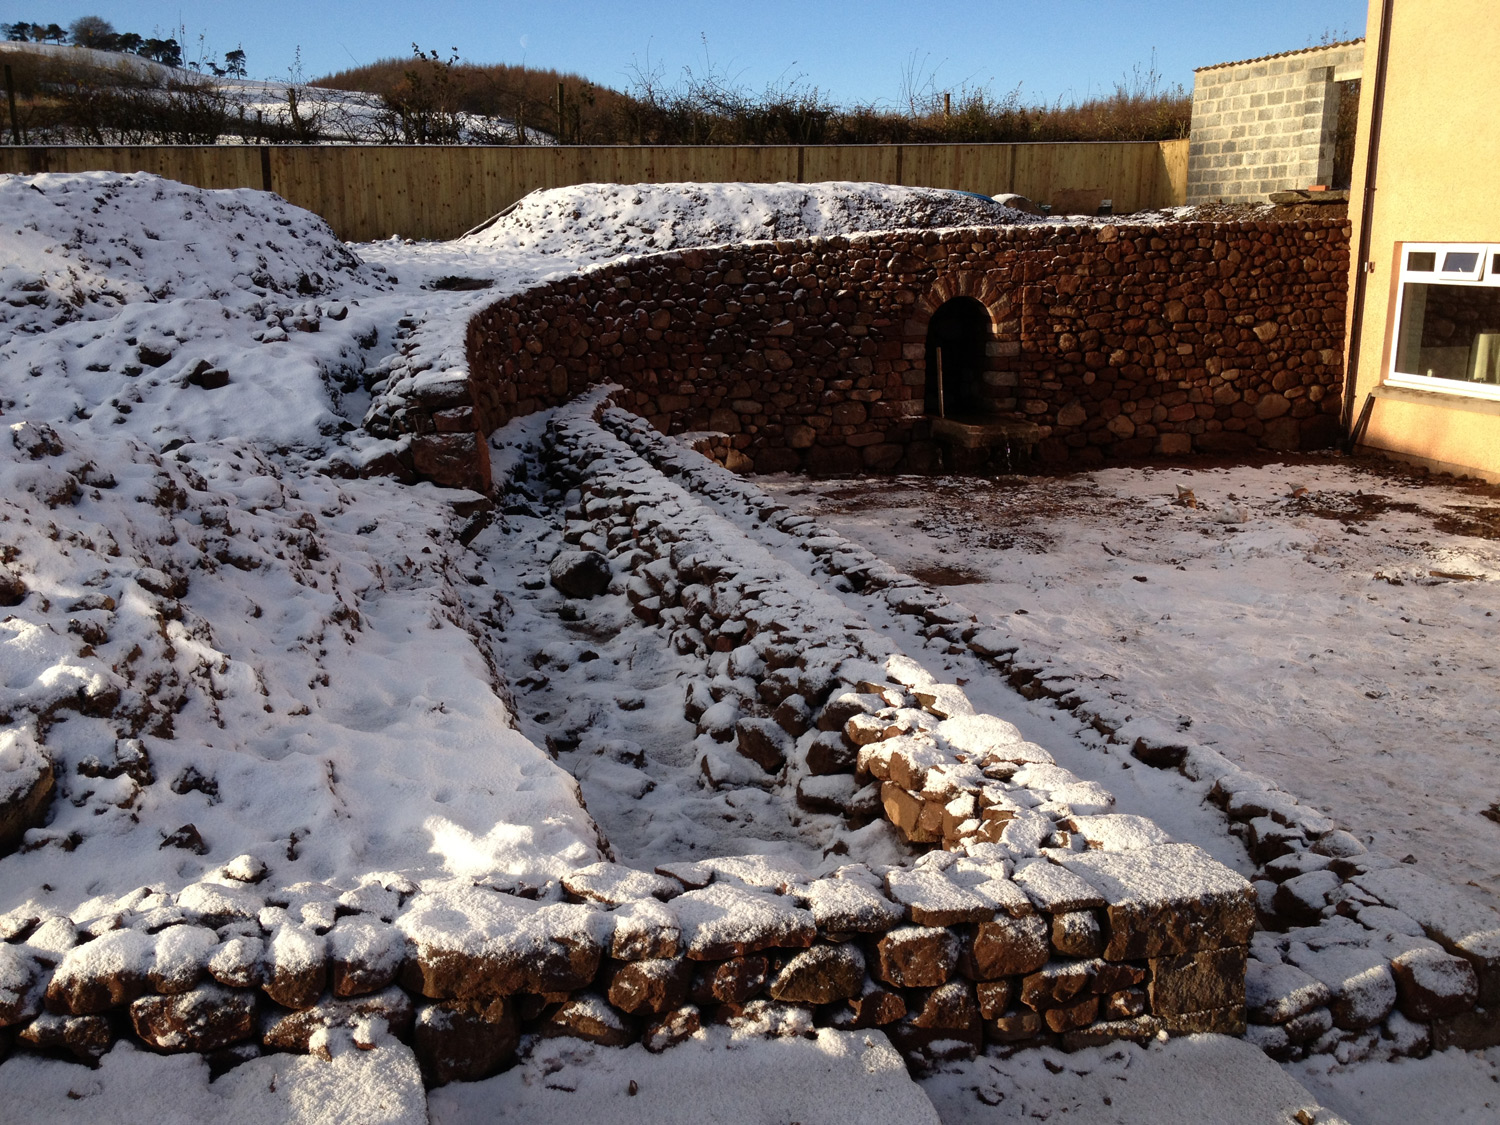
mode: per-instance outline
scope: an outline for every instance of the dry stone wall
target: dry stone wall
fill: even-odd
[[[625,388],[617,400],[665,432],[718,431],[728,435],[735,469],[760,471],[928,471],[944,464],[925,405],[927,322],[952,297],[974,297],[988,312],[982,393],[993,412],[1036,425],[1036,455],[1047,464],[1088,466],[1108,458],[1319,447],[1337,437],[1348,230],[1342,221],[1310,220],[1291,223],[1189,223],[900,232],[736,246],[653,256],[603,267],[505,298],[478,314],[469,325],[467,379],[381,385],[365,425],[379,436],[411,435],[407,466],[440,483],[473,483],[485,435],[513,417],[566,401],[595,383],[614,382]]]

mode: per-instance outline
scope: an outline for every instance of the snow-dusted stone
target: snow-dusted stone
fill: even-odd
[[[1334,858],[1349,858],[1366,854],[1367,848],[1351,833],[1342,829],[1336,829],[1323,835],[1311,845],[1309,850],[1316,854]]]
[[[1246,1026],[1245,1037],[1246,1041],[1257,1047],[1274,1060],[1284,1062],[1292,1060],[1294,1047],[1284,1027],[1273,1025],[1251,1023]]]
[[[1330,1009],[1326,1007],[1318,1007],[1291,1019],[1282,1025],[1292,1043],[1303,1044],[1314,1042],[1330,1032],[1334,1025]]]
[[[200,916],[205,924],[217,926],[236,919],[254,919],[266,905],[262,895],[243,886],[208,882],[199,882],[184,887],[176,896],[177,905]]]
[[[935,682],[933,676],[918,662],[902,654],[894,653],[887,656],[883,663],[887,678],[893,683],[898,684],[908,689],[929,685]],[[892,591],[890,595],[898,597],[910,591]]]
[[[851,774],[832,774],[834,775],[805,777],[799,780],[796,789],[797,806],[805,811],[841,815],[864,821],[876,819],[881,813],[880,790],[874,783],[863,785]]]
[[[276,1017],[267,1027],[262,1037],[265,1045],[277,1050],[307,1053],[313,1049],[313,1041],[317,1032],[335,1028],[355,1029],[379,1021],[384,1023],[389,1033],[403,1039],[407,1038],[413,1027],[414,1009],[411,998],[400,988],[392,987],[375,994],[353,999],[324,1000],[309,1008]]]
[[[1015,726],[993,715],[968,713],[945,718],[936,726],[934,733],[949,750],[982,767],[994,763],[1053,764],[1052,756],[1035,744],[1026,741]]]
[[[652,1053],[660,1053],[689,1039],[702,1028],[700,1009],[692,1005],[686,1005],[663,1014],[659,1019],[650,1022],[643,1028],[641,1040],[646,1050]]]
[[[433,999],[486,999],[522,992],[570,992],[591,983],[611,934],[612,917],[595,907],[567,904],[545,904],[459,883],[414,897],[396,923],[416,947],[403,972],[403,985]]]
[[[413,1032],[413,1049],[419,1062],[425,1082],[430,1086],[444,1085],[452,1081],[476,1081],[499,1072],[514,1060],[520,1037],[517,1022],[509,999],[495,999],[487,1002],[451,1000],[425,1005],[418,1011]]]
[[[216,984],[210,984],[175,996],[145,996],[131,1003],[130,1016],[137,1035],[155,1049],[168,1052],[211,1051],[248,1039],[254,1034],[256,998],[253,992],[226,989]]]
[[[819,930],[826,934],[883,933],[901,922],[905,915],[904,908],[863,882],[850,878],[826,878],[814,881],[801,888],[800,892]]]
[[[736,749],[743,756],[754,762],[769,774],[775,774],[781,769],[794,747],[793,739],[773,720],[765,718],[742,718],[735,722]]]
[[[213,931],[200,926],[174,925],[161,930],[156,936],[155,956],[148,974],[149,985],[153,991],[167,995],[182,993],[194,988],[201,979],[210,956],[219,943],[218,935]]]
[[[880,939],[876,946],[876,964],[871,973],[879,980],[898,987],[935,987],[949,980],[958,962],[961,947],[958,938],[948,929],[907,925],[892,930]]]
[[[984,900],[992,910],[1014,917],[1023,917],[1035,913],[1031,900],[1009,877],[1007,864],[1004,859],[985,860],[961,857],[946,868],[945,875],[953,883]]]
[[[567,1036],[606,1046],[625,1046],[636,1039],[636,1028],[633,1022],[616,1011],[602,997],[592,993],[585,993],[566,1001],[541,1024],[538,1030],[545,1037]]]
[[[1297,968],[1279,961],[1269,964],[1253,958],[1246,962],[1245,985],[1247,1016],[1255,1024],[1283,1024],[1315,1008],[1325,1006],[1333,997],[1327,985]]]
[[[905,1017],[886,1029],[894,1045],[908,1057],[917,1055],[927,1063],[972,1056],[982,1045],[983,1024],[972,983],[961,980],[954,980],[915,995]]]
[[[1288,950],[1287,960],[1327,985],[1333,995],[1329,1007],[1335,1026],[1347,1030],[1360,1030],[1374,1026],[1383,1020],[1396,1005],[1397,991],[1387,958],[1383,954],[1362,946],[1339,944],[1316,950],[1295,941]]]
[[[1000,916],[976,926],[971,944],[966,942],[962,966],[966,976],[974,980],[992,980],[1031,972],[1046,964],[1050,956],[1050,921],[1044,916],[1033,914],[1021,917]]]
[[[68,951],[55,971],[46,991],[46,1005],[49,1012],[74,1015],[98,1014],[125,1005],[143,995],[147,988],[147,976],[155,956],[155,937],[140,931],[127,929],[112,931]]]
[[[651,897],[665,902],[681,893],[683,888],[681,882],[666,876],[637,870],[618,864],[602,861],[579,869],[563,877],[562,884],[567,891],[581,899],[599,902],[609,906],[619,906],[631,901]]]
[[[54,787],[54,773],[51,761],[28,728],[14,727],[0,732],[0,855],[8,854],[18,846],[27,829],[42,824]]]
[[[993,658],[1015,652],[1018,644],[1004,631],[992,628],[985,628],[977,631],[967,642],[970,649],[982,657]]]
[[[609,952],[612,958],[626,961],[673,958],[680,954],[682,947],[682,934],[676,914],[671,908],[653,899],[643,899],[635,902],[628,903],[614,911],[612,915],[614,926]]]
[[[966,694],[957,685],[932,683],[911,687],[912,693],[922,707],[943,720],[959,717],[972,716],[976,713]]]
[[[395,980],[406,955],[406,938],[397,928],[367,916],[347,916],[339,919],[327,935],[331,987],[337,997],[361,996],[385,989]]]
[[[595,551],[564,550],[558,554],[549,565],[549,577],[552,585],[566,596],[572,598],[591,598],[606,591],[613,575],[609,560]]]
[[[256,884],[264,880],[268,873],[268,867],[262,859],[249,853],[245,853],[231,859],[221,870],[222,877],[243,883]]]
[[[957,923],[988,921],[995,913],[995,903],[952,882],[941,873],[930,869],[893,868],[886,874],[886,887],[892,899],[905,906],[911,922],[925,926],[949,926]]]
[[[692,998],[697,1003],[706,1005],[714,1001],[732,1005],[740,1005],[761,992],[769,976],[771,963],[767,956],[753,954],[701,966],[695,974],[691,989]]]
[[[925,736],[919,735],[901,736],[881,742],[884,752],[886,776],[892,784],[915,793],[925,789],[930,772],[946,765],[949,760],[948,754]],[[870,771],[878,776],[880,772],[873,763],[881,755],[877,752],[869,756]]]
[[[210,975],[221,984],[237,988],[256,988],[264,983],[264,971],[265,943],[258,938],[247,936],[235,936],[227,939],[211,953],[206,966]]]
[[[682,1005],[686,1000],[693,973],[693,964],[681,958],[633,961],[617,967],[610,974],[606,995],[612,1005],[631,1015],[651,1014],[659,1015]]]
[[[1341,887],[1343,882],[1335,872],[1328,870],[1314,870],[1287,879],[1278,886],[1272,900],[1276,913],[1293,922],[1300,924],[1310,924],[1316,922],[1330,901],[1330,896]]]
[[[1106,814],[1102,815],[1075,815],[1061,822],[1058,826],[1082,836],[1088,849],[1112,852],[1124,852],[1153,847],[1170,842],[1168,834],[1147,818],[1131,814]],[[1066,789],[1063,797],[1055,798],[1076,808],[1076,803],[1066,799]],[[1078,787],[1068,786],[1068,791]]]
[[[754,890],[765,891],[780,895],[794,892],[810,881],[811,876],[801,865],[790,859],[751,854],[747,855],[714,857],[700,861],[703,867],[712,872],[716,881],[733,883]]]
[[[1246,996],[1246,952],[1244,946],[1226,948],[1152,959],[1149,992],[1153,1014],[1163,1019],[1170,1031],[1185,1025],[1181,1017],[1222,1009],[1235,1009],[1237,1015],[1230,1018],[1243,1025]]]
[[[851,944],[817,945],[791,957],[769,981],[767,991],[773,999],[784,1002],[826,1004],[859,996],[865,976],[865,960],[858,948]]]
[[[11,1026],[36,1014],[32,993],[40,967],[34,958],[22,948],[7,944],[0,944],[0,1028]]]
[[[851,719],[858,715],[872,714],[887,707],[887,701],[879,694],[844,691],[830,699],[819,713],[816,725],[820,732],[831,733],[842,733]]]
[[[784,898],[758,892],[730,883],[717,883],[709,887],[685,893],[672,902],[680,923],[688,957],[694,960],[719,960],[772,948],[805,948],[812,944],[817,934],[811,913],[789,904]]]
[[[328,982],[327,945],[324,937],[299,924],[287,922],[277,928],[269,943],[264,963],[266,972],[263,989],[273,1000],[287,1008],[304,1009],[316,1002]]]
[[[1417,921],[1428,935],[1449,951],[1470,961],[1479,977],[1480,1003],[1489,1008],[1500,1006],[1500,915],[1452,887],[1404,865],[1362,873],[1353,880],[1356,886]]]
[[[1046,860],[1032,860],[1017,865],[1013,878],[1014,882],[1040,910],[1050,913],[1062,913],[1103,908],[1106,904],[1104,897],[1092,886],[1065,868]]]
[[[1478,998],[1478,981],[1472,965],[1465,959],[1431,949],[1413,949],[1394,958],[1391,967],[1397,986],[1399,1009],[1410,1019],[1425,1023],[1457,1015],[1472,1008]]]
[[[1051,943],[1054,950],[1065,956],[1085,958],[1097,957],[1103,952],[1105,940],[1098,918],[1093,911],[1075,911],[1056,914],[1052,917]]]
[[[92,1064],[109,1050],[115,1038],[108,1018],[96,1014],[75,1016],[43,1012],[20,1030],[19,1039],[35,1049],[45,1051],[68,1051],[81,1061]]]
[[[1106,897],[1110,937],[1104,956],[1110,960],[1124,960],[1247,944],[1255,924],[1254,891],[1247,881],[1190,844],[1168,844],[1127,852],[1090,852],[1057,859],[1064,867],[1098,889]]]
[[[1019,858],[1039,856],[1043,846],[1052,836],[1056,830],[1055,823],[1047,816],[1032,809],[1022,809],[1015,812],[1003,825],[999,842],[1013,855]]]

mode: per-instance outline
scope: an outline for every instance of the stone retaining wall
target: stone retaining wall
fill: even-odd
[[[943,463],[924,405],[926,332],[929,318],[951,297],[974,297],[990,314],[983,392],[993,410],[1041,427],[1037,454],[1045,464],[1091,466],[1106,458],[1319,447],[1335,440],[1340,390],[1348,230],[1342,221],[1312,220],[1292,223],[1202,223],[900,232],[691,250],[608,265],[505,298],[476,315],[468,327],[468,377],[380,384],[365,426],[378,436],[414,435],[407,456],[418,473],[444,483],[473,483],[485,435],[513,417],[566,401],[591,385],[609,381],[624,386],[619,402],[667,433],[712,429],[729,435],[742,471],[930,471]]]

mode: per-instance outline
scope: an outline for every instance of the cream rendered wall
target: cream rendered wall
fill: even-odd
[[[1393,0],[1378,157],[1357,367],[1349,377],[1353,421],[1357,421],[1371,391],[1376,395],[1362,445],[1437,468],[1500,480],[1500,405],[1454,395],[1380,387],[1389,364],[1399,244],[1420,241],[1500,241],[1500,89],[1489,76],[1489,61],[1500,56],[1500,5],[1494,0]],[[1351,322],[1358,275],[1362,215],[1384,0],[1370,0],[1357,147],[1350,208],[1352,229]]]

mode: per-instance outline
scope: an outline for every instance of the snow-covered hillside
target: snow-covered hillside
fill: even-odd
[[[259,79],[218,76],[189,69],[171,67],[135,55],[69,45],[0,41],[0,57],[29,54],[51,62],[76,63],[162,88],[170,84],[192,88],[223,99],[230,122],[238,118],[251,133],[280,130],[289,139],[306,136],[321,143],[400,143],[399,124],[378,95],[310,85],[299,79]],[[518,143],[517,124],[508,118],[459,113],[460,139],[466,143]],[[555,144],[552,134],[526,125],[524,144]],[[233,143],[254,137],[230,128],[219,139],[219,143]],[[84,142],[88,139],[61,135],[50,138],[51,143]]]

